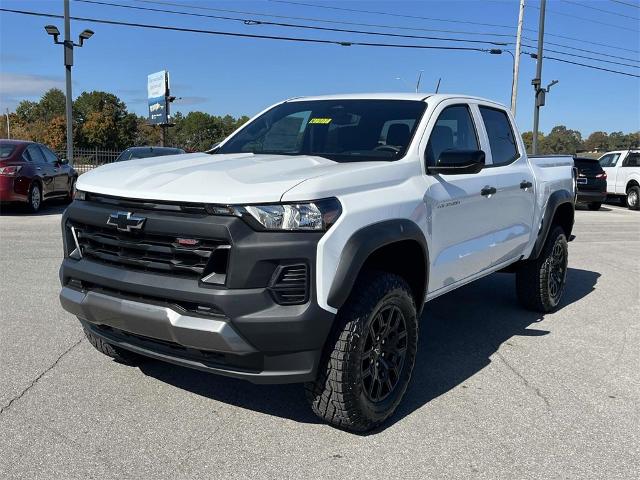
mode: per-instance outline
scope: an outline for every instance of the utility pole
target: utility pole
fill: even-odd
[[[71,40],[70,21],[70,13],[69,0],[64,0],[64,59],[66,74],[66,130],[67,152],[67,159],[70,165],[73,165],[73,130],[72,107],[72,85],[71,68],[73,64],[73,41]]]
[[[10,109],[6,108],[6,119],[7,135],[7,139],[10,139],[10,123],[9,110]]]
[[[518,20],[517,33],[514,63],[514,67],[512,83],[511,110],[514,118],[516,114],[516,106],[520,59],[521,49],[521,41],[525,4],[525,0],[520,0],[519,15]]]
[[[64,41],[59,41],[60,32],[55,25],[45,25],[45,31],[52,36],[55,44],[62,44],[64,49],[64,61],[66,77],[66,97],[65,102],[66,122],[67,158],[68,163],[73,165],[73,129],[72,106],[72,85],[71,68],[73,65],[73,57],[74,47],[82,47],[85,40],[89,39],[94,33],[93,31],[86,29],[79,34],[79,43],[74,43],[71,39],[69,0],[64,0]]]
[[[538,33],[536,77],[531,81],[535,91],[535,101],[533,125],[532,153],[537,155],[538,147],[539,110],[541,106],[544,105],[544,89],[540,89],[541,82],[543,55],[544,30],[545,18],[546,0],[541,0]]]

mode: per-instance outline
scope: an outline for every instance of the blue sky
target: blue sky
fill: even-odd
[[[323,45],[224,37],[191,33],[149,30],[74,21],[71,28],[74,37],[86,27],[95,31],[95,36],[75,52],[74,96],[85,90],[104,90],[117,94],[133,112],[146,116],[146,75],[162,69],[170,70],[172,93],[183,98],[173,106],[174,111],[200,110],[215,114],[250,115],[281,99],[294,96],[344,92],[409,91],[414,85],[418,70],[424,70],[421,91],[433,91],[438,78],[442,78],[441,92],[466,93],[490,98],[506,104],[510,101],[512,59],[508,54],[490,55],[486,53]],[[341,1],[297,0],[311,4],[498,25],[513,25],[514,29],[367,13],[351,12],[268,1],[165,0],[182,6],[162,6],[128,0],[104,0],[109,2],[210,14],[396,33],[514,41],[518,10],[518,0],[492,1]],[[558,123],[586,134],[596,130],[629,132],[640,130],[640,80],[556,62],[544,61],[543,82],[560,81],[551,91],[541,115],[541,130],[545,132]],[[63,85],[62,47],[53,45],[42,26],[50,22],[63,30],[62,20],[30,17],[0,12],[0,109],[13,108],[20,99],[37,99],[46,88]],[[640,23],[626,16],[640,18],[640,9],[610,1],[548,0],[546,32],[620,47],[624,50],[582,43],[549,35],[547,41],[606,53],[599,58],[640,65]],[[166,14],[82,3],[71,0],[71,15],[234,32],[387,43],[450,44],[442,42],[306,30]],[[532,129],[534,60],[522,55],[516,119],[522,131]],[[282,19],[190,9],[186,5],[296,17],[403,26],[403,31]],[[1,7],[62,14],[62,0],[0,0]],[[536,31],[538,19],[537,1],[527,0],[524,27]],[[440,33],[409,29],[427,29],[514,34],[514,38]],[[562,58],[640,74],[640,68],[618,66],[567,56]],[[536,32],[528,30],[524,35],[535,39]],[[609,56],[627,57],[631,60],[620,60]]]

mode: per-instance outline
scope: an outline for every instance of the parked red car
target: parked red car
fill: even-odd
[[[0,143],[0,204],[17,202],[26,203],[32,212],[37,212],[45,200],[56,198],[67,198],[71,199],[75,182],[78,176],[76,171],[65,160],[60,158],[46,146],[35,142],[2,139]]]

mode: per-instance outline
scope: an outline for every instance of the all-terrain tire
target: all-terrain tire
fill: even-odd
[[[135,353],[110,344],[95,335],[85,328],[84,331],[85,335],[94,348],[103,354],[112,358],[117,362],[128,365],[137,365],[144,358]]]
[[[627,192],[626,203],[627,207],[631,210],[640,210],[640,186],[631,186]]]
[[[602,203],[600,202],[592,202],[587,205],[587,206],[589,210],[595,211],[600,210]]]
[[[516,290],[518,299],[522,306],[530,310],[545,313],[553,311],[558,307],[565,288],[568,258],[568,244],[564,231],[560,226],[552,227],[540,255],[537,259],[525,261],[516,272]]]
[[[418,324],[415,303],[409,286],[405,280],[397,275],[376,271],[368,271],[361,274],[348,300],[339,311],[322,357],[316,380],[305,385],[307,399],[314,413],[333,426],[347,430],[361,432],[370,430],[378,426],[391,416],[402,399],[409,383],[417,352]],[[400,333],[381,333],[377,344],[371,332],[385,330],[380,325],[396,325],[401,323],[405,329]],[[380,388],[385,397],[371,393]],[[404,346],[404,356],[400,361],[401,354]],[[386,331],[391,332],[393,327],[389,326]],[[387,337],[387,345],[382,345]],[[372,349],[372,343],[378,346]]]

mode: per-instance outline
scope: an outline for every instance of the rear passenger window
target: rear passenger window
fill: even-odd
[[[27,151],[29,155],[33,162],[38,163],[45,163],[45,159],[41,151],[37,146],[32,144],[27,147]]]
[[[518,158],[519,154],[516,141],[511,126],[508,116],[504,111],[482,106],[479,107],[484,122],[488,137],[492,155],[492,162],[493,166],[506,165]]]
[[[427,165],[431,166],[435,165],[436,161],[442,152],[450,150],[479,150],[476,132],[468,107],[465,105],[455,105],[444,109],[441,113],[432,131],[427,145],[426,154]]]
[[[640,167],[640,153],[630,153],[627,158],[624,162],[622,166],[625,167]]]

